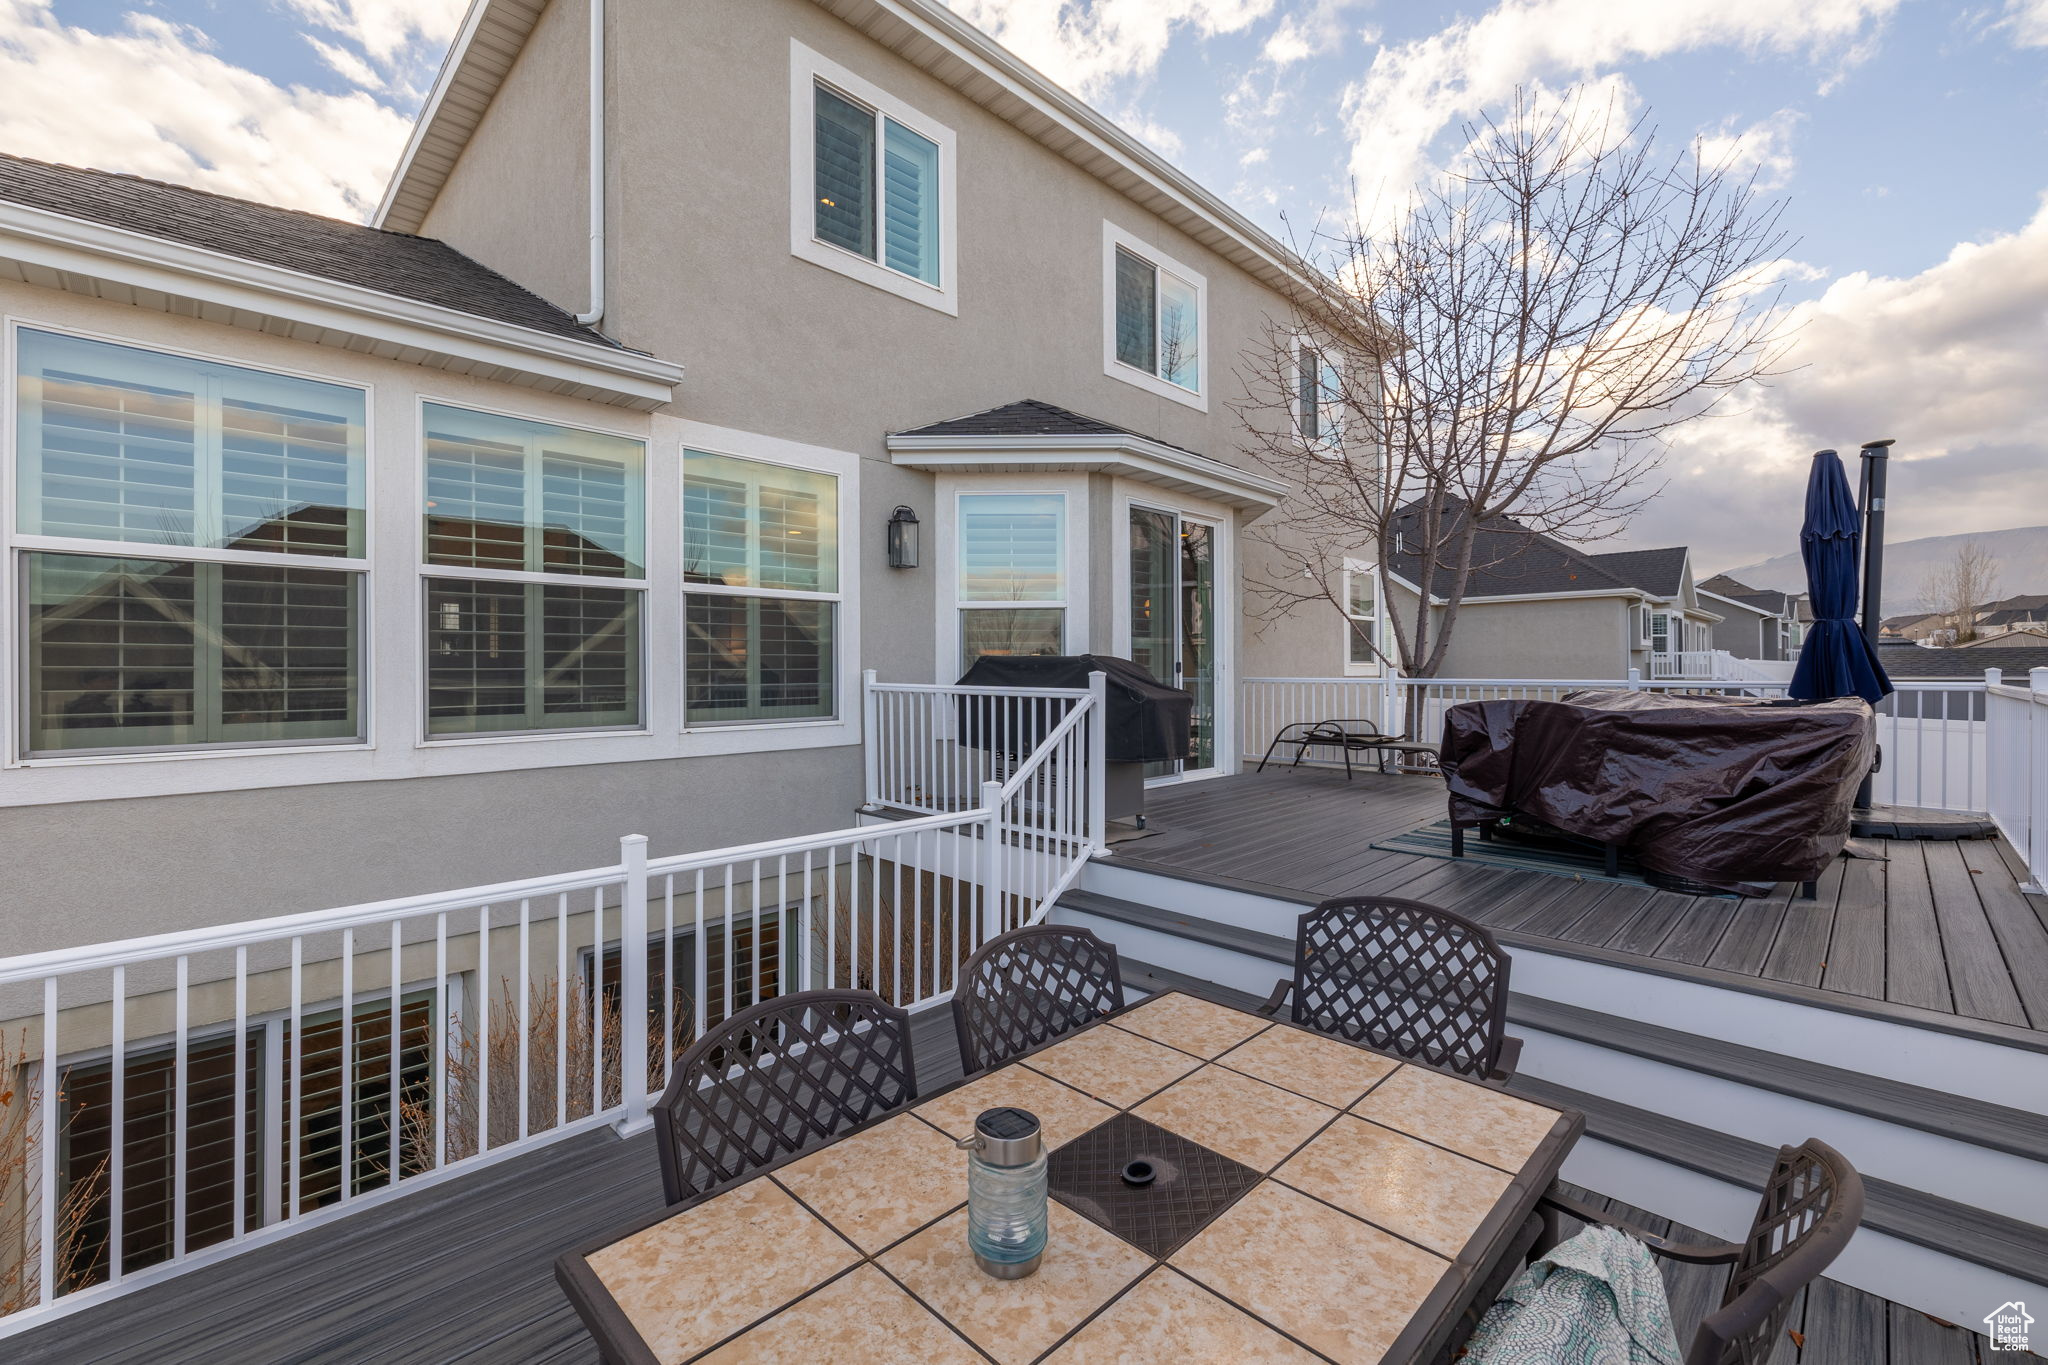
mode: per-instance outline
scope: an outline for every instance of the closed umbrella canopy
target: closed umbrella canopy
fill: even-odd
[[[1861,519],[1839,457],[1831,450],[1816,453],[1812,463],[1800,546],[1814,616],[1788,689],[1792,698],[1825,699],[1854,695],[1874,704],[1895,690],[1869,641],[1855,620],[1861,552]]]

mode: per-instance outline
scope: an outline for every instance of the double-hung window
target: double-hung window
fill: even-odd
[[[1359,669],[1375,666],[1380,659],[1375,647],[1379,639],[1378,622],[1379,618],[1375,574],[1369,569],[1352,568],[1345,572],[1346,661],[1348,666]]]
[[[952,131],[822,55],[792,41],[792,254],[863,282],[948,313],[957,312],[952,245],[954,213],[955,140]]]
[[[1053,655],[1063,653],[1065,622],[1065,499],[1063,494],[960,494],[957,523],[958,554],[957,573],[961,668],[969,667],[983,655]]]
[[[1321,349],[1304,343],[1298,347],[1295,380],[1295,407],[1297,431],[1306,445],[1332,456],[1342,451],[1343,379],[1338,367]]]
[[[641,608],[644,595],[644,447],[629,438],[436,404],[424,408],[425,484],[425,620],[427,732],[434,737],[638,727],[642,724]]]
[[[835,640],[840,602],[838,480],[830,474],[688,449],[684,454],[685,724],[691,726],[827,719],[837,715]]]
[[[1108,306],[1106,373],[1194,406],[1204,406],[1203,340],[1206,329],[1206,283],[1201,276],[1115,228],[1106,226],[1105,282]]]
[[[24,589],[23,751],[31,756],[99,751],[349,742],[361,739],[360,616],[365,572],[365,393],[356,388],[24,328],[18,335],[18,564]]]

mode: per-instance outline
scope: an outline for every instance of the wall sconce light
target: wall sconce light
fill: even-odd
[[[919,561],[919,520],[913,509],[906,505],[899,505],[894,510],[887,524],[887,545],[889,566],[893,568],[916,568]]]

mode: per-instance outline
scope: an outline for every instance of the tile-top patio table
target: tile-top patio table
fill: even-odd
[[[965,1364],[1117,1365],[1334,1361],[1355,1365],[1428,1360],[1506,1257],[1584,1126],[1581,1118],[1293,1026],[1170,992],[1149,999],[834,1141],[577,1249],[559,1262],[565,1284],[614,1365],[753,1362],[778,1365]],[[954,1147],[984,1108],[1017,1105],[1040,1116],[1051,1158],[1050,1240],[1039,1272],[1022,1280],[997,1280],[977,1270],[965,1238],[966,1154]],[[1134,1192],[1113,1177],[1133,1154],[1153,1157],[1162,1172],[1151,1188]]]

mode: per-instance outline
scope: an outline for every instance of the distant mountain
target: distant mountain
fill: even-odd
[[[1952,560],[1962,544],[1978,541],[1999,561],[2000,572],[1994,596],[2001,598],[2023,594],[2048,593],[2048,525],[1970,534],[1956,534],[1886,544],[1882,611],[1889,617],[1921,608],[1922,587],[1933,567]],[[1725,571],[1734,579],[1760,589],[1803,591],[1806,585],[1801,557],[1795,552]]]

